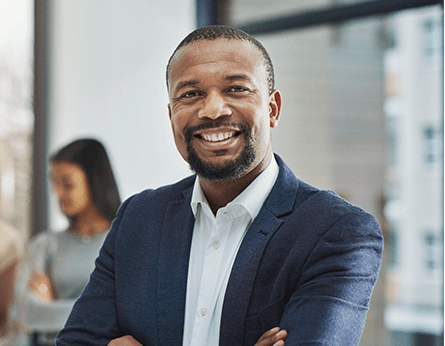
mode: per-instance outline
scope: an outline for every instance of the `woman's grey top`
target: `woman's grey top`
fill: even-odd
[[[75,302],[89,281],[89,277],[94,268],[96,258],[108,232],[104,231],[91,237],[82,237],[69,230],[59,232],[45,231],[36,238],[32,246],[32,256],[28,271],[38,271],[46,273],[50,278],[53,285],[55,300],[51,302],[43,302],[34,291],[26,289],[25,297],[26,313],[26,322],[28,329],[51,332],[58,331],[63,327]]]

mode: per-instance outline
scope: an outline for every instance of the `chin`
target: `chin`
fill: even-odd
[[[73,212],[69,210],[65,209],[61,209],[62,214],[67,217],[70,218],[72,218],[76,216],[76,213]]]
[[[240,155],[232,159],[226,159],[217,163],[204,161],[193,152],[189,153],[188,160],[191,170],[203,179],[211,181],[229,181],[238,179],[248,172],[254,162],[255,158],[254,153],[249,150],[247,150]]]

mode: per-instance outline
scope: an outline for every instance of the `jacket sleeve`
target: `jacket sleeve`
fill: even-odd
[[[121,336],[121,334],[116,307],[115,272],[115,250],[117,234],[119,230],[119,226],[127,206],[130,200],[127,200],[120,208],[116,218],[99,254],[96,260],[96,265],[89,282],[81,296],[76,302],[64,327],[57,337],[56,342],[56,346],[75,345],[89,345],[93,346],[106,345],[112,340]]]
[[[345,215],[335,222],[323,235],[310,252],[303,267],[302,273],[296,290],[291,296],[285,307],[281,320],[280,327],[290,332],[285,346],[302,345],[350,346],[358,345],[363,329],[372,291],[378,275],[383,247],[383,240],[380,228],[376,220],[370,215],[360,210]]]

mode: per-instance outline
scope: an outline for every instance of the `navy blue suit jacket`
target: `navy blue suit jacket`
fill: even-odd
[[[258,215],[248,230],[238,252],[230,277],[224,301],[220,331],[220,346],[254,345],[265,331],[277,325],[290,332],[285,346],[300,345],[357,345],[362,332],[372,290],[377,277],[381,259],[383,241],[379,225],[371,215],[343,200],[331,192],[318,190],[297,179],[280,158],[276,156],[280,169],[276,183]],[[191,176],[173,185],[145,191],[128,199],[121,207],[96,262],[96,267],[84,292],[75,305],[65,327],[58,336],[57,345],[105,345],[112,339],[130,334],[145,346],[154,345],[182,345],[188,266],[194,219],[190,204],[195,177]]]

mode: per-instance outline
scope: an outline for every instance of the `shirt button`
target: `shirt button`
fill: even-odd
[[[220,246],[220,242],[218,241],[214,241],[212,244],[212,245],[214,249],[218,249]]]
[[[205,316],[207,312],[207,309],[205,308],[201,308],[200,312],[202,316]]]

